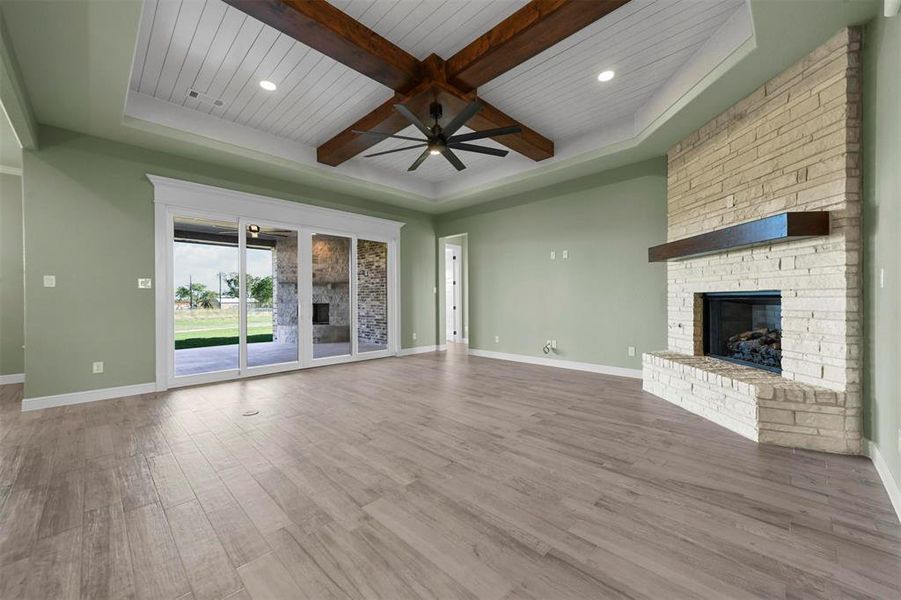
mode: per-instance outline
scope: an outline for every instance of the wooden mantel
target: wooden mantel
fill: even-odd
[[[829,211],[817,211],[815,212],[787,212],[667,243],[649,248],[648,253],[649,262],[660,262],[721,252],[758,245],[782,242],[810,237],[828,235],[830,230]]]

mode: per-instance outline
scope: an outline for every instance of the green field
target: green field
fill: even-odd
[[[236,344],[239,333],[239,312],[235,309],[204,309],[196,308],[191,310],[181,309],[175,311],[175,336],[176,348],[195,347],[214,345]],[[248,335],[251,342],[272,341],[272,309],[256,309],[248,314]]]

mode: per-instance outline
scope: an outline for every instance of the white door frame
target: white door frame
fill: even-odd
[[[155,218],[156,340],[156,388],[161,391],[173,387],[233,379],[312,366],[370,359],[397,355],[400,342],[400,279],[399,258],[400,230],[404,223],[222,188],[147,174],[154,187]],[[172,269],[175,215],[234,221],[239,228],[241,309],[239,348],[240,356],[239,369],[175,378],[174,373],[174,293]],[[275,225],[298,230],[299,288],[299,309],[301,313],[298,324],[301,353],[299,362],[247,368],[244,335],[246,324],[244,229],[249,222]],[[312,278],[311,241],[313,232],[351,237],[350,293],[352,354],[345,356],[312,360],[311,282]],[[388,247],[388,349],[359,354],[356,341],[356,239],[384,242]]]

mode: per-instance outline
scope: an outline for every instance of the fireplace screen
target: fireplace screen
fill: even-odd
[[[710,356],[781,373],[781,296],[780,292],[709,293],[704,295],[703,338],[705,354]]]

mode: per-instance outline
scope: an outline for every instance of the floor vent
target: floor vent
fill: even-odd
[[[224,105],[223,100],[218,98],[214,98],[208,95],[193,89],[188,89],[187,96],[190,98],[196,99],[202,103],[219,107]]]

